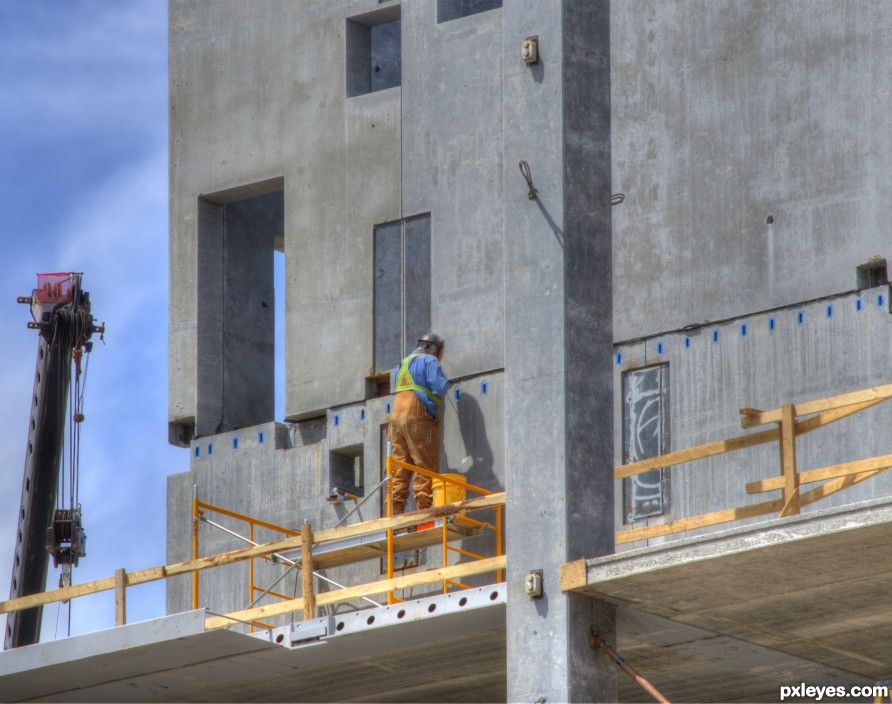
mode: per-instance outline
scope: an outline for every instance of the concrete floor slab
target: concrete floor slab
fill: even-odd
[[[856,682],[873,682],[892,674],[892,611],[888,607],[888,595],[892,590],[892,563],[888,559],[892,545],[892,502],[887,498],[781,519],[585,561],[585,583],[572,590],[675,622],[697,627],[748,646],[759,645],[812,662],[815,673],[823,667]],[[639,669],[653,672],[663,666],[652,649],[640,653]],[[686,694],[685,700],[699,700]],[[817,679],[803,681],[819,684]]]

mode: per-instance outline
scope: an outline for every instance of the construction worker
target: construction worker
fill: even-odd
[[[396,396],[390,417],[389,434],[394,459],[435,472],[439,471],[441,400],[450,386],[440,364],[444,350],[444,339],[430,332],[420,338],[416,350],[404,359],[394,370]],[[412,484],[416,509],[426,509],[432,505],[432,479],[399,467],[392,478],[392,511],[394,515],[403,513],[408,499],[410,477],[414,476]]]

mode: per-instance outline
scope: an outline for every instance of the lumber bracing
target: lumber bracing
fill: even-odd
[[[197,574],[201,571],[276,554],[301,553],[305,537],[299,533],[281,540],[173,564],[125,573],[120,569],[116,576],[33,595],[24,596],[0,603],[0,614],[10,614],[103,591],[117,590],[116,603],[125,604],[125,590],[129,587],[182,575]],[[386,532],[394,532],[473,511],[505,506],[505,493],[501,492],[461,502],[456,502],[390,518],[384,518],[316,532],[312,537],[314,555],[317,549],[323,556],[314,559],[317,567],[380,558],[380,548],[358,553],[350,539]],[[506,567],[506,557],[502,555],[416,574],[359,585],[313,596],[317,606],[389,592],[407,587],[456,579],[473,574],[497,573]],[[303,611],[305,595],[300,598],[209,618],[206,627],[212,629],[238,625],[250,620]],[[397,534],[393,540],[414,543],[426,539],[416,533]],[[124,625],[119,612],[116,623]],[[338,548],[339,543],[348,543],[346,547]],[[432,536],[432,540],[439,541],[440,537]]]
[[[409,514],[388,517],[316,532],[279,529],[290,534],[281,540],[205,557],[194,556],[193,560],[126,573],[121,569],[112,577],[52,591],[21,596],[0,603],[0,614],[19,615],[32,612],[44,605],[102,591],[117,590],[122,613],[126,588],[170,577],[192,574],[196,582],[201,571],[234,563],[288,553],[311,554],[314,567],[324,569],[382,557],[390,541],[391,553],[471,537],[485,524],[465,516],[471,511],[504,507],[507,495],[470,487],[486,495]],[[800,472],[788,452],[779,452],[781,468],[776,476],[746,484],[747,494],[782,491],[782,498],[680,519],[664,524],[616,532],[617,545],[770,514],[789,515],[791,505],[805,506],[879,474],[892,466],[892,453]],[[806,434],[892,398],[892,384],[764,412],[746,408],[741,410],[742,425],[749,428],[776,422],[777,427],[615,467],[615,479],[698,460]],[[439,581],[453,583],[462,576],[494,572],[499,582],[507,561],[499,547],[497,555],[472,562],[396,578],[390,569],[387,579],[312,596],[316,607]],[[218,628],[246,621],[304,610],[308,606],[304,596],[208,619],[208,628]],[[579,560],[563,565],[561,588],[569,591],[579,580]],[[249,521],[253,519],[195,500],[196,522],[204,513],[213,511]],[[406,531],[424,524],[437,526],[435,530]],[[800,491],[801,485],[824,482],[809,491]],[[117,614],[116,623],[125,623],[124,613]],[[276,528],[258,520],[259,525]]]
[[[782,498],[679,519],[663,524],[617,531],[616,544],[629,543],[775,513],[781,517],[798,514],[801,507],[811,504],[879,474],[892,466],[892,454],[885,455],[803,471],[799,470],[796,463],[795,442],[796,438],[867,409],[892,398],[892,383],[798,404],[786,404],[777,409],[762,411],[750,408],[741,408],[741,427],[747,429],[775,423],[777,427],[716,442],[710,443],[615,467],[614,479],[622,479],[654,470],[686,463],[773,442],[779,445],[780,468],[777,476],[745,484],[748,495],[781,490]],[[803,484],[825,482],[807,491],[800,490]]]

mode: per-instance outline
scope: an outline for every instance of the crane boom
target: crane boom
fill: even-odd
[[[84,554],[84,536],[80,526],[80,510],[60,511],[55,510],[65,433],[66,411],[72,374],[72,360],[91,347],[90,338],[95,331],[104,332],[103,328],[94,324],[90,309],[89,295],[81,290],[81,273],[39,274],[38,285],[30,297],[19,297],[18,302],[30,304],[34,321],[27,326],[40,331],[27,443],[22,491],[10,592],[10,599],[45,591],[49,556],[52,552],[55,562],[77,563],[77,558]],[[7,649],[39,642],[42,613],[41,606],[8,615],[4,643]],[[59,548],[58,512],[68,519],[65,538],[72,545]]]

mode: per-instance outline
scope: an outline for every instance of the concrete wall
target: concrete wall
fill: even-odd
[[[432,328],[448,340],[445,371],[456,382],[444,412],[442,467],[465,473],[471,483],[494,489],[504,489],[502,206],[502,167],[500,83],[502,11],[437,23],[437,2],[380,3],[375,0],[246,3],[236,0],[211,3],[173,0],[170,4],[171,196],[170,405],[171,441],[191,447],[192,470],[170,479],[169,560],[188,558],[190,488],[197,482],[202,500],[294,529],[308,519],[317,530],[333,526],[352,504],[329,504],[329,452],[361,446],[367,490],[379,483],[382,459],[381,434],[391,399],[378,399],[366,378],[373,370],[373,238],[375,225],[431,213]],[[228,232],[222,208],[240,212],[254,202],[274,202],[268,213],[255,213],[257,227],[281,240],[285,255],[285,416],[300,422],[285,431],[263,405],[271,365],[266,326],[259,331],[262,352],[250,349],[228,356],[221,301],[255,300],[267,274],[242,279],[209,277],[206,271],[222,269],[226,255],[241,256],[204,233],[202,208],[221,214],[219,230]],[[401,85],[356,95],[357,71],[372,40],[370,29],[401,18]],[[229,576],[204,579],[201,596],[229,594],[210,606],[218,611],[245,608],[246,588],[222,589]],[[210,529],[201,554],[239,546],[239,541]],[[169,609],[186,608],[191,598],[186,580],[169,592]],[[351,521],[378,516],[379,501],[371,499]],[[345,580],[372,579],[372,569],[340,570]],[[380,58],[393,62],[392,31]],[[250,441],[266,428],[267,443],[261,448]],[[257,398],[261,410],[244,412],[250,398]],[[255,244],[271,256],[273,245],[265,240]]]
[[[447,339],[446,373],[468,391],[445,410],[444,464],[489,490],[507,488],[512,497],[506,531],[509,571],[509,696],[574,700],[589,695],[595,664],[570,644],[586,639],[593,610],[588,599],[561,596],[557,582],[563,561],[612,550],[611,408],[610,43],[609,2],[588,0],[476,2],[342,0],[330,2],[171,2],[171,439],[196,451],[189,474],[171,478],[170,560],[183,559],[189,525],[183,502],[192,483],[210,487],[211,502],[291,527],[307,516],[316,530],[333,525],[338,517],[325,499],[330,452],[362,447],[368,487],[376,482],[387,399],[378,397],[372,375],[397,363],[375,361],[375,226],[430,214],[430,328]],[[242,405],[249,376],[216,373],[217,358],[202,356],[202,299],[248,295],[251,281],[224,290],[206,288],[203,258],[222,255],[202,248],[195,212],[205,193],[236,203],[284,192],[283,241],[286,277],[286,355],[285,408],[289,440],[271,454],[267,447],[242,461],[241,450],[226,449],[245,428],[231,413],[218,420],[205,398]],[[392,69],[394,32],[377,56],[375,26],[401,20],[401,83],[361,95],[367,68]],[[226,587],[231,575],[208,577],[202,595],[215,611],[243,608],[247,593]],[[523,591],[524,576],[536,568],[543,571],[547,600],[533,603]],[[531,67],[521,61],[521,43],[538,35],[541,59]],[[519,162],[528,162],[540,199],[531,201]],[[185,607],[186,585],[169,590],[169,609]],[[608,667],[597,691],[608,699],[615,683]],[[202,553],[233,545],[220,536],[202,544]],[[409,320],[413,299],[405,283],[401,316]],[[300,437],[324,417],[322,437]],[[549,612],[549,629],[536,630],[544,608]],[[613,617],[605,611],[600,622],[609,634]]]
[[[892,258],[892,242],[884,224],[890,220],[892,93],[882,90],[892,39],[884,29],[892,20],[892,5],[867,0],[853,3],[771,2],[659,3],[630,0],[612,3],[613,188],[626,196],[613,210],[614,276],[615,383],[616,438],[621,438],[621,372],[646,364],[668,361],[670,372],[670,448],[676,450],[741,434],[738,409],[747,406],[767,409],[889,382],[892,324],[885,287],[857,292],[856,267],[875,257]],[[779,497],[779,492],[747,496],[743,484],[778,473],[776,445],[670,469],[670,512],[640,524],[657,523]],[[890,410],[880,407],[797,440],[799,468],[805,469],[889,453],[881,428],[889,422]],[[878,477],[811,506],[811,510],[886,494],[892,489],[889,477]],[[616,527],[623,527],[622,490],[617,482]]]
[[[289,425],[270,423],[194,440],[191,445],[191,471],[168,477],[168,563],[191,559],[191,500],[194,485],[201,501],[298,532],[303,521],[309,521],[315,531],[335,527],[359,502],[327,500],[335,483],[330,477],[331,453],[361,447],[363,474],[362,496],[372,496],[344,521],[349,524],[378,518],[384,494],[374,491],[383,477],[386,451],[386,421],[392,396],[331,410],[324,418]],[[494,490],[504,490],[504,436],[501,413],[504,402],[504,374],[496,373],[456,382],[444,406],[441,470],[464,474],[470,484]],[[248,607],[248,567],[244,564],[201,574],[199,603],[221,614]],[[246,542],[204,522],[200,529],[200,555],[208,555],[244,547]],[[375,560],[327,571],[326,576],[347,586],[380,579],[380,564]],[[192,607],[191,581],[186,578],[168,581],[167,612],[178,612]],[[255,560],[255,584],[266,589],[286,571],[282,565]],[[249,533],[248,523],[208,511],[205,517],[247,538]],[[494,539],[487,534],[464,540],[466,550],[493,555]],[[441,566],[442,552],[433,546],[419,557],[422,568]],[[286,595],[296,593],[293,571],[275,590]],[[264,542],[285,537],[282,533],[258,529],[254,542]],[[358,600],[331,607],[333,613],[362,607],[364,603]],[[439,589],[435,586],[401,594],[405,599]],[[469,578],[470,583],[487,584],[487,577]],[[418,562],[413,554],[403,557]]]
[[[617,346],[614,361],[614,387],[620,389],[622,373],[651,364],[668,364],[671,390],[669,450],[680,450],[765,429],[741,430],[739,409],[747,407],[766,410],[887,383],[890,366],[890,315],[888,286],[862,291],[668,333]],[[634,526],[659,524],[675,519],[777,499],[781,492],[747,495],[745,483],[780,475],[778,444],[774,443],[669,468],[669,512],[660,517],[634,522]],[[797,465],[800,471],[886,454],[890,449],[885,430],[892,421],[892,408],[886,403],[796,438]],[[892,494],[892,477],[886,473],[802,509],[802,513]],[[630,527],[623,516],[622,485],[616,482],[616,527]],[[621,435],[622,399],[616,394],[616,434]],[[655,539],[657,543],[691,534],[687,533]],[[617,465],[623,461],[618,443],[616,454]],[[623,547],[640,547],[640,542]]]
[[[892,216],[892,93],[885,89],[892,38],[885,30],[892,20],[892,6],[882,0],[860,0],[848,3],[754,0],[658,3],[647,0],[623,0],[612,4],[613,186],[627,197],[614,211],[615,335],[618,342],[709,320],[719,320],[851,290],[855,284],[855,267],[877,254],[892,259],[892,243],[885,226]]]
[[[429,213],[431,224],[431,328],[448,339],[445,368],[465,394],[446,406],[443,466],[466,472],[473,483],[509,491],[515,517],[539,516],[536,532],[517,520],[506,528],[510,544],[527,546],[510,564],[509,617],[516,628],[508,650],[529,650],[539,608],[520,592],[523,574],[547,562],[547,591],[556,593],[556,563],[610,551],[610,531],[624,527],[621,484],[611,482],[611,464],[621,462],[621,373],[650,363],[669,362],[671,450],[739,434],[739,407],[766,408],[886,383],[892,362],[887,288],[857,291],[856,266],[892,256],[885,226],[892,214],[892,92],[883,88],[892,47],[892,5],[882,0],[851,2],[727,0],[701,2],[508,0],[498,9],[438,23],[438,2],[171,0],[171,219],[170,438],[194,452],[191,471],[170,480],[170,559],[181,559],[188,544],[187,496],[194,481],[223,505],[295,528],[305,517],[318,529],[335,524],[341,507],[326,503],[330,451],[362,446],[366,488],[377,483],[388,400],[374,391],[374,227]],[[202,355],[202,299],[221,295],[205,277],[198,213],[198,202],[238,203],[280,192],[287,281],[285,415],[294,425],[276,428],[261,410],[215,423],[213,399],[245,399],[258,378],[214,373],[218,357]],[[654,523],[764,500],[743,492],[744,483],[776,474],[777,452],[763,448],[669,470],[669,512],[644,522]],[[889,452],[883,431],[892,412],[879,407],[798,441],[801,469]],[[352,97],[372,34],[366,29],[400,18],[400,84]],[[542,633],[542,660],[582,673],[569,629],[585,629],[594,615],[555,599],[545,610],[561,638]],[[511,681],[517,699],[544,692],[565,700],[574,686],[518,660],[526,670]],[[890,493],[892,480],[880,477],[838,494],[821,507]],[[266,427],[279,446],[200,453]],[[520,41],[538,35],[543,59],[532,68],[519,61]],[[539,196],[531,201],[517,163],[527,161]],[[215,610],[242,609],[246,595],[234,590]],[[187,591],[170,591],[169,609],[184,608]],[[392,32],[379,58],[388,66],[395,56]],[[253,294],[250,281],[226,295]],[[625,195],[614,208],[606,207],[612,192]],[[206,550],[234,546],[221,538]]]
[[[501,11],[485,12],[438,25],[435,2],[407,2],[402,9],[402,85],[347,98],[347,17],[357,27],[399,17],[399,5],[371,0],[331,2],[267,2],[260,7],[236,0],[208,3],[171,1],[171,175],[170,422],[188,437],[204,398],[219,395],[218,374],[207,380],[197,342],[202,298],[217,295],[200,276],[203,254],[197,234],[197,200],[204,194],[225,194],[228,200],[284,188],[284,244],[287,284],[285,414],[290,420],[321,415],[331,407],[364,399],[366,376],[373,371],[373,226],[422,213],[432,213],[433,328],[449,341],[450,374],[464,376],[503,367],[502,178],[500,72]],[[208,424],[198,420],[199,436],[207,433]],[[221,431],[239,426],[223,423]]]

